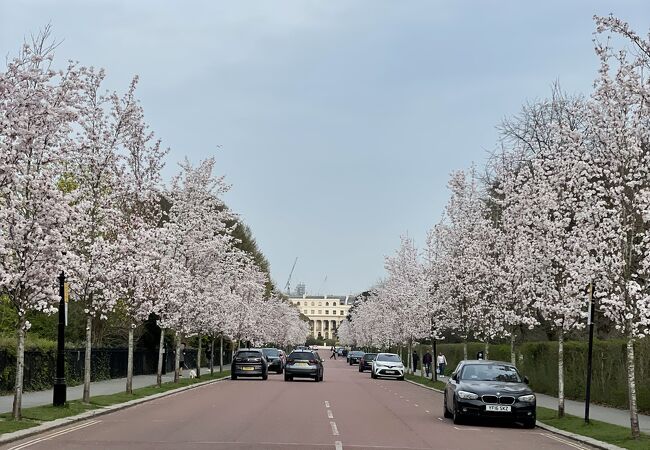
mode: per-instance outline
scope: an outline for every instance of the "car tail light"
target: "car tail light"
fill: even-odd
[[[314,364],[316,364],[316,360],[312,359],[311,358],[308,362],[313,365]]]
[[[288,360],[287,358],[287,363],[292,364],[294,363],[294,359],[293,358],[289,358]]]

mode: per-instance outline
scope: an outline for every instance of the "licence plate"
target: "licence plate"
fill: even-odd
[[[248,371],[252,371],[256,369],[253,367],[246,366],[241,368],[243,369],[241,370]]]
[[[486,405],[486,411],[501,412],[511,412],[511,406],[509,405]]]
[[[295,364],[297,365],[295,366],[306,367],[310,365],[308,363],[300,362]]]
[[[397,372],[393,370],[386,370],[385,372],[388,374],[396,374]]]

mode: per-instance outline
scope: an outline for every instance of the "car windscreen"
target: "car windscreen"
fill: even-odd
[[[350,351],[350,356],[355,356],[353,357],[362,356],[364,355],[364,352],[360,351],[352,351],[351,353]]]
[[[261,356],[260,352],[256,351],[239,351],[236,355],[236,357],[241,358],[260,358]]]
[[[279,351],[276,349],[270,348],[266,348],[262,350],[265,356],[278,357],[279,355]]]
[[[461,380],[476,381],[489,381],[512,382],[521,383],[521,378],[515,367],[503,364],[468,364],[463,367],[460,377]]]
[[[378,355],[376,359],[377,361],[396,362],[401,362],[401,359],[396,355]]]
[[[289,355],[289,359],[300,360],[310,360],[315,359],[315,357],[313,353],[309,352],[293,352]]]
[[[374,360],[377,356],[377,354],[370,353],[366,353],[365,355],[364,353],[364,359],[368,361],[370,360]]]

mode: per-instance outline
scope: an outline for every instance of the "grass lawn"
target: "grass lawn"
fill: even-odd
[[[633,450],[646,450],[650,448],[650,435],[643,434],[640,440],[632,440],[629,428],[597,421],[591,420],[589,424],[585,424],[583,418],[575,416],[567,415],[561,419],[557,418],[557,411],[552,409],[545,408],[537,406],[537,420],[556,428],[589,437],[628,449]]]
[[[49,405],[27,408],[22,409],[23,420],[14,421],[10,413],[0,414],[0,434],[8,433],[32,427],[48,421],[77,415],[86,411],[126,402],[194,384],[214,379],[229,377],[230,371],[217,372],[212,376],[203,374],[200,379],[181,378],[179,383],[167,382],[162,384],[160,388],[156,386],[150,386],[132,390],[133,394],[120,393],[91,397],[90,403],[86,404],[79,400],[70,401],[60,408]]]
[[[405,379],[419,383],[428,387],[431,387],[440,390],[444,390],[445,386],[445,383],[439,380],[434,382],[429,378],[422,377],[418,375],[407,374],[405,374]]]

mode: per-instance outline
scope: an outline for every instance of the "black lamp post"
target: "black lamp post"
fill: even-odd
[[[65,308],[65,273],[62,271],[58,278],[59,282],[59,291],[60,299],[58,315],[59,320],[58,325],[57,355],[56,366],[56,375],[54,380],[53,393],[53,406],[63,406],[66,402],[66,390],[67,388],[65,378],[64,340],[65,322],[65,317],[66,313]]]

